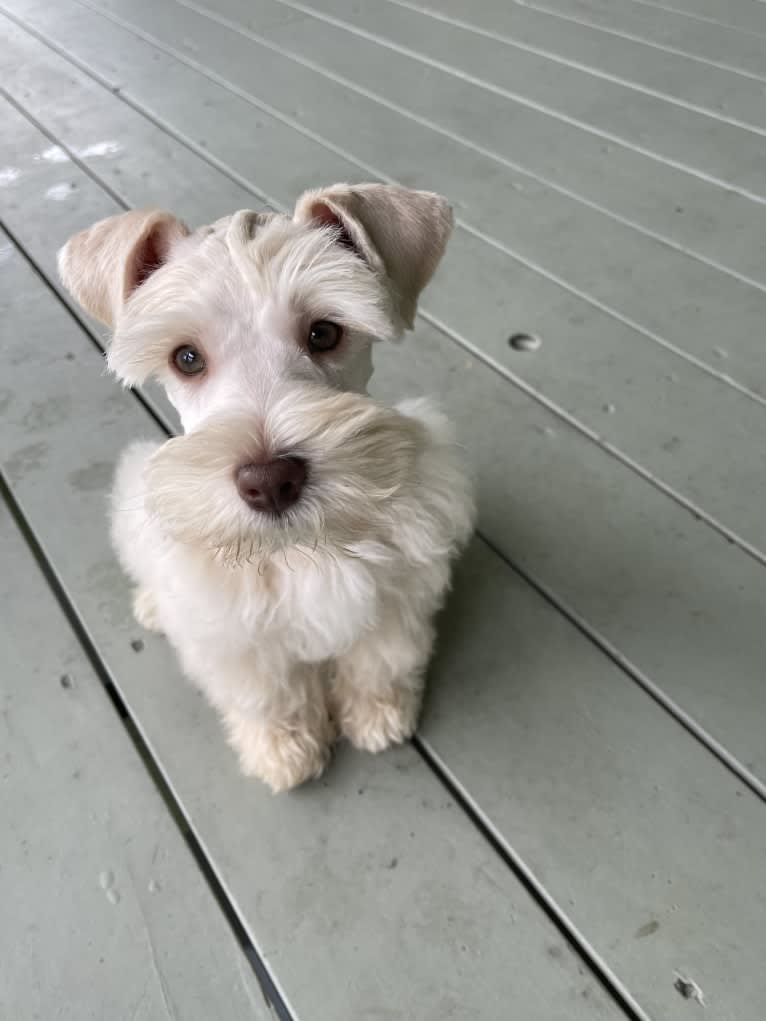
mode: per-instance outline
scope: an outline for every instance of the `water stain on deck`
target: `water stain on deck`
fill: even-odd
[[[24,446],[10,455],[5,463],[6,470],[11,483],[19,483],[28,472],[32,472],[41,468],[49,449],[48,444],[44,442],[39,442]]]
[[[22,420],[22,425],[31,430],[46,430],[56,426],[66,418],[72,407],[72,401],[67,395],[57,396],[43,401],[36,401],[32,403]]]
[[[110,461],[96,461],[69,474],[68,478],[75,489],[86,492],[105,491],[110,488],[114,469],[114,464]]]

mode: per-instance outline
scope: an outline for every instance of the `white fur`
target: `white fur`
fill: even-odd
[[[142,625],[164,632],[177,651],[184,669],[220,712],[243,769],[282,791],[322,772],[338,730],[359,747],[376,752],[411,735],[417,722],[425,668],[434,642],[432,620],[448,588],[450,560],[469,536],[473,517],[472,495],[448,422],[423,399],[386,409],[365,396],[372,342],[398,334],[390,285],[343,245],[331,228],[242,213],[176,242],[168,261],[131,294],[116,320],[109,364],[128,382],[140,382],[151,373],[160,378],[181,415],[186,433],[163,444],[138,443],[127,450],[118,468],[112,502],[112,537],[124,568],[136,584],[135,613]],[[279,457],[301,457],[309,468],[300,500],[278,520],[251,510],[238,495],[234,475],[239,464]],[[343,325],[346,339],[339,351],[312,358],[300,341],[308,323],[327,318]],[[183,378],[168,367],[171,351],[190,337],[204,352],[209,367],[204,378]]]

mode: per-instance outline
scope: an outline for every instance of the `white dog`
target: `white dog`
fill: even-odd
[[[129,448],[119,465],[113,496],[113,539],[123,566],[136,585],[135,613],[140,624],[167,634],[183,664],[221,714],[243,769],[280,791],[322,773],[338,729],[358,747],[376,752],[411,735],[415,728],[433,636],[432,620],[449,584],[449,561],[469,536],[473,515],[471,491],[446,420],[420,399],[389,410],[366,397],[373,341],[398,338],[413,322],[417,300],[443,253],[451,228],[450,209],[438,195],[381,185],[339,186],[302,195],[292,217],[241,211],[193,234],[177,219],[162,211],[134,211],[102,221],[71,239],[59,255],[62,281],[86,310],[114,328],[108,365],[128,385],[157,377],[180,414],[185,434],[162,444],[140,443]]]

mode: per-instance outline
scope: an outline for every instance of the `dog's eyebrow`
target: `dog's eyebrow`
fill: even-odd
[[[240,210],[232,215],[224,234],[223,240],[232,258],[240,273],[246,280],[250,281],[253,267],[249,255],[249,249],[259,229],[274,220],[276,214],[270,213],[262,213],[251,210]]]

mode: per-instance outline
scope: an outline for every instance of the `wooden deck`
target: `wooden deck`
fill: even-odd
[[[0,299],[3,304],[0,387],[0,1019],[192,1021],[580,1021],[761,1021],[766,1000],[766,186],[766,2],[755,0],[0,0]],[[414,744],[375,758],[342,748],[323,781],[279,798],[240,776],[211,711],[181,675],[163,639],[139,631],[108,541],[104,505],[116,456],[131,439],[173,430],[174,414],[158,392],[124,393],[102,373],[102,332],[71,307],[55,276],[55,252],[72,232],[128,206],[164,205],[196,225],[242,207],[288,209],[303,189],[337,181],[378,179],[441,190],[454,203],[458,228],[405,349],[379,349],[372,390],[385,400],[432,392],[456,421],[478,475],[481,519],[443,619],[423,725]],[[541,338],[537,351],[515,351],[508,337],[524,331]]]

